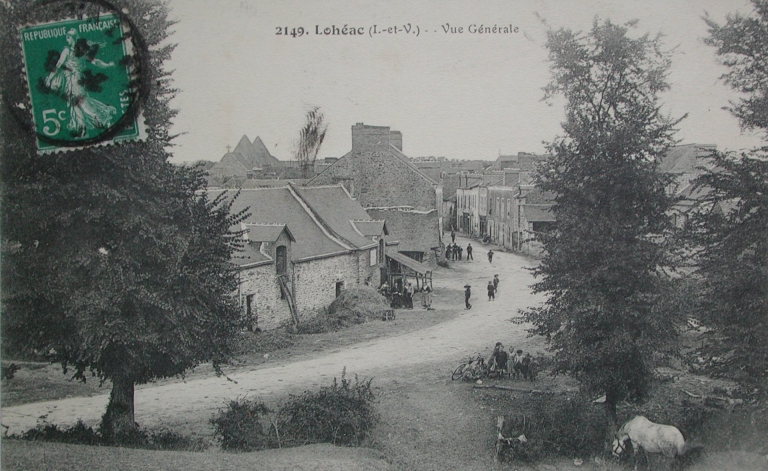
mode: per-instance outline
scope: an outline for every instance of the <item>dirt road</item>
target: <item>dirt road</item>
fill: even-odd
[[[426,329],[399,336],[360,343],[338,351],[327,352],[315,358],[270,366],[230,375],[231,380],[213,377],[137,389],[135,398],[136,421],[145,427],[183,423],[204,422],[229,400],[244,396],[266,399],[275,399],[321,385],[326,385],[346,367],[348,375],[373,376],[382,381],[397,376],[398,369],[421,364],[430,365],[439,364],[449,374],[462,357],[477,351],[487,355],[497,340],[506,346],[531,350],[536,341],[527,339],[523,327],[507,321],[521,309],[535,304],[541,300],[531,294],[529,287],[533,279],[526,268],[535,262],[513,254],[497,252],[491,265],[487,259],[485,246],[473,244],[475,261],[454,262],[450,270],[441,269],[435,275],[434,286],[460,290],[468,283],[472,286],[472,310],[464,310],[463,306],[448,305],[442,299],[434,299],[433,305],[438,311],[459,309],[463,312],[457,318]],[[21,432],[33,427],[41,420],[63,426],[72,425],[79,419],[90,425],[97,424],[106,407],[108,395],[92,397],[81,397],[2,408],[2,424],[9,434]],[[485,287],[495,273],[500,276],[499,294],[494,302],[488,302]],[[456,239],[465,248],[468,240]]]

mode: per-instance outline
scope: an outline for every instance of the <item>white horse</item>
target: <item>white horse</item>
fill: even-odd
[[[668,458],[674,459],[683,456],[686,451],[686,444],[682,433],[674,426],[653,423],[643,416],[636,416],[621,427],[617,433],[613,442],[612,449],[614,456],[620,456],[626,449],[626,442],[629,441],[634,453],[638,452],[640,448],[649,453],[659,453]]]

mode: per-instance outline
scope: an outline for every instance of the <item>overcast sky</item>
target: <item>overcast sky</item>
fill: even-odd
[[[545,151],[542,143],[561,133],[563,102],[550,104],[541,101],[549,75],[545,42],[547,28],[536,16],[544,18],[549,26],[588,31],[596,15],[619,23],[638,18],[637,33],[663,34],[666,47],[674,50],[670,76],[671,90],[662,97],[671,116],[690,115],[681,125],[678,137],[685,143],[717,144],[720,149],[738,149],[757,145],[758,136],[741,132],[735,119],[721,108],[736,96],[717,79],[726,70],[715,61],[714,49],[702,44],[707,28],[701,17],[706,13],[721,23],[729,12],[751,12],[751,4],[740,0],[677,0],[613,1],[583,0],[387,1],[170,0],[171,18],[178,21],[172,40],[179,45],[168,65],[180,93],[172,104],[180,111],[173,128],[183,135],[177,139],[173,161],[220,160],[229,144],[233,148],[244,134],[252,140],[258,135],[273,155],[282,160],[289,160],[308,108],[319,105],[330,125],[319,157],[343,155],[351,149],[350,127],[358,122],[389,127],[402,132],[405,155],[491,160],[502,154]],[[519,33],[479,34],[468,32],[471,25],[518,27]],[[341,31],[345,25],[364,32],[363,36],[315,34],[335,25]],[[410,31],[370,36],[371,28],[404,27],[410,24]],[[305,36],[276,35],[278,28],[305,28]],[[464,28],[462,33],[444,33],[445,25]]]

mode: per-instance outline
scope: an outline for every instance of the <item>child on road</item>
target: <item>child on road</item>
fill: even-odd
[[[488,298],[489,301],[495,300],[495,289],[493,283],[493,281],[489,281],[488,284],[487,288]]]

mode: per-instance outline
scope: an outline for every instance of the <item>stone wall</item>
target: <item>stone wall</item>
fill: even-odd
[[[264,330],[273,329],[283,324],[292,322],[288,302],[281,298],[281,291],[276,277],[275,264],[268,264],[256,267],[243,269],[240,272],[240,303],[245,314],[247,295],[253,295],[252,311],[254,324]]]
[[[291,264],[293,268],[293,280],[291,284],[298,311],[300,322],[312,318],[332,303],[336,296],[336,282],[343,282],[345,288],[362,284],[368,279],[372,287],[381,285],[379,263],[371,264],[371,251],[376,261],[376,248],[327,258]],[[265,330],[273,329],[293,322],[287,300],[283,299],[276,275],[276,268],[273,263],[256,267],[240,270],[240,303],[245,315],[247,295],[253,295],[251,308],[253,325]]]
[[[389,152],[371,152],[359,153],[352,151],[344,156],[341,160],[313,179],[311,185],[343,184],[352,195],[364,207],[410,206],[420,210],[437,209],[437,196],[435,187],[422,176],[417,173],[405,162],[394,156]]]
[[[336,284],[342,281],[345,288],[362,284],[369,276],[373,282],[378,280],[378,265],[370,266],[370,250],[366,250],[332,257],[294,263],[294,294],[299,314],[300,321],[312,318],[333,302],[336,297]]]

